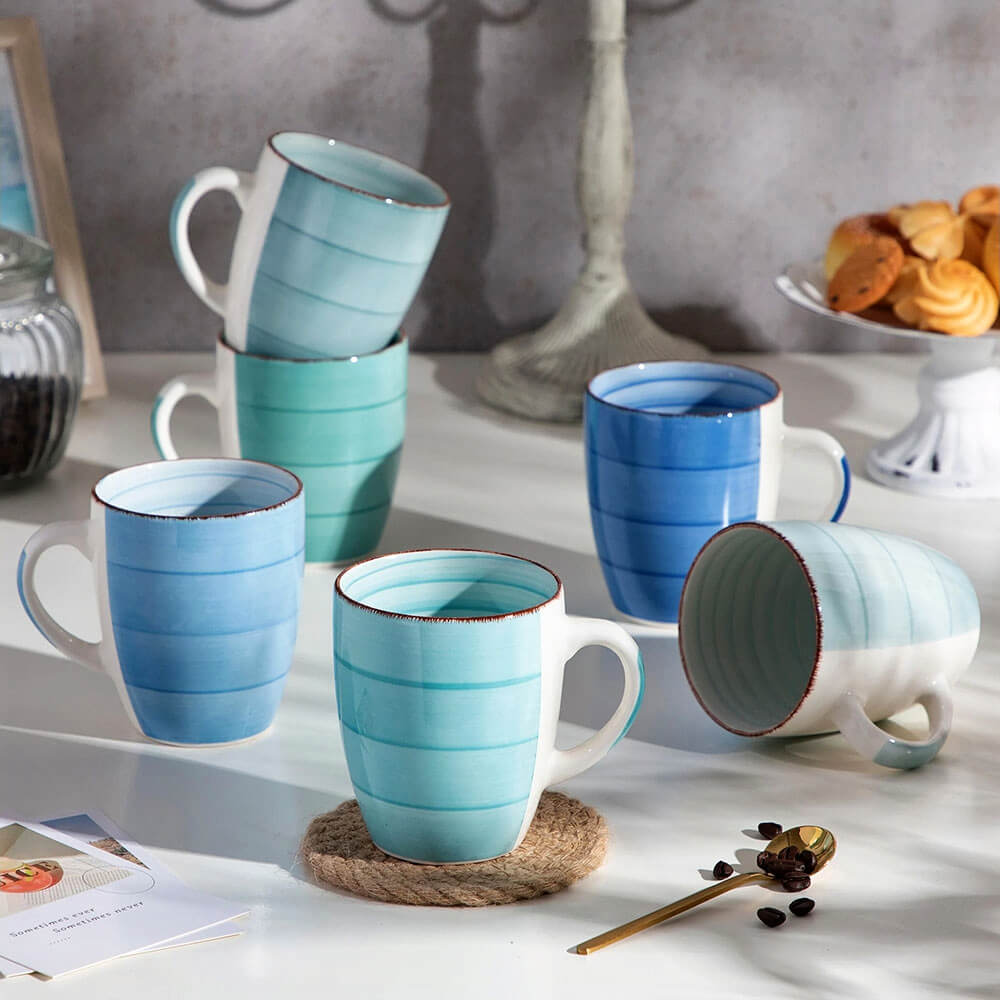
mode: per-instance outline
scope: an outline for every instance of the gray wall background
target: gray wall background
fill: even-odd
[[[574,181],[576,139],[586,80],[586,0],[437,0],[430,16],[419,16],[427,0],[0,0],[0,14],[31,13],[40,24],[104,349],[209,349],[218,324],[187,288],[173,264],[166,229],[172,198],[192,172],[215,163],[251,169],[266,135],[283,127],[322,131],[420,165],[451,192],[454,206],[441,248],[407,326],[418,348],[482,349],[545,318],[557,308],[581,261]],[[629,267],[640,297],[663,324],[719,348],[824,349],[895,346],[891,338],[842,331],[784,303],[771,281],[787,261],[821,254],[832,225],[842,216],[922,197],[958,197],[968,186],[1000,179],[1000,7],[990,0],[632,0],[628,73],[634,119],[637,177],[629,229]],[[212,195],[193,217],[193,241],[209,271],[224,276],[237,213],[226,195]]]

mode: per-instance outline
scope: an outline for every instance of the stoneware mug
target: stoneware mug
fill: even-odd
[[[36,531],[23,548],[17,573],[21,602],[35,626],[53,646],[84,666],[111,676],[124,708],[137,729],[152,740],[179,745],[216,745],[246,740],[265,731],[273,721],[292,659],[300,600],[304,538],[304,502],[301,483],[293,474],[265,463],[226,459],[197,459],[132,466],[106,475],[93,487],[90,520],[49,524]],[[100,642],[85,641],[64,629],[49,615],[35,588],[36,561],[48,549],[59,544],[77,548],[92,564],[101,630]]]
[[[153,408],[151,422],[155,446],[166,460],[179,457],[170,434],[171,415],[178,402],[187,395],[201,395],[217,408],[223,454],[274,463],[295,473],[305,483],[306,559],[310,562],[333,563],[353,560],[376,549],[387,520],[398,470],[405,430],[407,379],[407,343],[404,337],[375,354],[342,359],[312,360],[277,359],[237,352],[221,336],[217,342],[215,372],[177,376],[162,387]]]
[[[568,779],[597,763],[629,728],[643,696],[643,668],[638,646],[620,626],[607,621],[566,615],[562,583],[549,569],[527,559],[485,551],[440,549],[397,553],[361,562],[339,574],[334,597],[335,680],[342,736],[351,779],[367,828],[375,844],[388,854],[421,863],[473,862],[504,855],[521,844],[544,788]],[[624,694],[608,724],[578,746],[562,752],[554,747],[565,663],[578,649],[591,644],[606,646],[619,657],[625,676]]]
[[[977,596],[967,576],[947,557],[913,540],[865,528],[824,523],[787,522],[735,524],[714,536],[696,557],[683,592],[679,624],[680,650],[687,678],[701,706],[721,727],[744,736],[799,736],[839,730],[858,753],[887,767],[914,768],[934,758],[947,737],[952,719],[951,685],[973,660],[981,622]],[[919,702],[930,719],[927,739],[911,741],[895,737],[873,724]]]
[[[847,502],[851,476],[842,446],[823,431],[784,425],[782,392],[776,381],[761,372],[735,365],[707,362],[661,362],[638,364],[604,371],[589,382],[584,405],[587,478],[593,531],[604,576],[615,606],[630,617],[658,623],[676,623],[682,583],[697,551],[717,531],[733,522],[775,517],[784,444],[816,448],[831,461],[837,485],[822,517],[838,521]]]
[[[187,282],[202,301],[225,319],[225,339],[238,350],[281,358],[343,357],[374,352],[390,343],[416,294],[437,245],[450,208],[448,196],[438,184],[413,169],[381,155],[328,137],[298,132],[279,132],[268,138],[253,174],[218,166],[199,171],[176,198],[169,227],[175,259]],[[213,190],[230,191],[243,213],[233,248],[228,284],[220,285],[205,277],[190,247],[188,229],[191,212],[200,197]]]

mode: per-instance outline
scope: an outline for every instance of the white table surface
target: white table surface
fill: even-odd
[[[700,713],[679,674],[675,640],[647,628],[633,628],[646,656],[650,688],[635,732],[664,746],[627,738],[603,762],[565,787],[606,816],[613,840],[602,870],[562,894],[512,906],[471,911],[405,908],[360,900],[314,885],[295,859],[307,821],[352,795],[337,730],[331,667],[331,570],[308,570],[296,657],[273,734],[246,747],[185,751],[151,744],[132,733],[109,680],[66,661],[34,631],[17,602],[14,572],[20,547],[39,523],[86,516],[89,487],[112,468],[154,458],[147,417],[157,387],[174,373],[210,369],[210,355],[112,355],[106,358],[112,396],[83,408],[63,464],[43,483],[0,500],[0,810],[40,817],[101,808],[191,884],[241,902],[252,910],[242,937],[119,961],[48,984],[26,977],[2,986],[13,997],[44,991],[67,997],[304,997],[427,998],[788,997],[992,997],[1000,995],[1000,887],[994,843],[1000,835],[1000,701],[997,570],[1000,553],[1000,504],[987,502],[947,503],[894,493],[863,478],[863,458],[872,441],[903,425],[914,407],[917,356],[742,356],[783,382],[788,421],[829,429],[844,443],[857,478],[845,521],[907,533],[955,557],[975,582],[983,604],[984,636],[976,661],[958,688],[954,732],[937,761],[917,772],[892,772],[856,758],[838,736],[789,742],[750,742],[726,736]],[[496,414],[477,403],[471,386],[479,357],[430,355],[412,359],[408,432],[395,506],[380,550],[440,545],[482,546],[542,560],[563,577],[570,612],[616,617],[602,582],[589,526],[579,429],[530,424]],[[840,840],[836,859],[813,885],[815,915],[768,931],[754,917],[756,907],[789,901],[762,888],[744,889],[589,958],[568,953],[574,943],[707,884],[699,870],[724,857],[750,863],[762,844],[742,831],[769,820],[827,825]],[[39,567],[39,589],[63,623],[95,638],[96,618],[86,563],[71,550],[56,550]],[[600,723],[617,697],[611,663],[581,655],[568,672],[564,716]],[[786,516],[811,516],[828,481],[822,466],[786,462]],[[174,420],[182,453],[214,452],[214,418],[204,402],[186,402]],[[919,728],[923,719],[911,711],[902,720]],[[565,724],[567,742],[582,731]]]

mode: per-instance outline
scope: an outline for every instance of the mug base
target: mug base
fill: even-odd
[[[430,861],[406,857],[389,851],[373,839],[374,846],[385,854],[398,860],[418,865],[429,866],[446,866],[473,865],[491,861],[508,856],[520,846],[520,841],[509,851],[489,857],[478,859],[455,861]]]
[[[678,622],[660,621],[642,618],[625,613],[621,613],[625,623],[631,623],[657,629],[659,631],[671,635],[678,635]]]
[[[274,728],[274,722],[268,727],[256,734],[236,740],[220,742],[202,743],[192,743],[172,741],[156,738],[143,733],[144,738],[151,742],[166,746],[189,749],[201,749],[226,748],[245,745],[270,735]]]

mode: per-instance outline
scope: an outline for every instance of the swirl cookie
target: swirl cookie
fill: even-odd
[[[902,268],[904,256],[901,246],[893,237],[880,236],[872,242],[857,248],[845,259],[829,282],[827,293],[828,303],[835,311],[858,312],[880,301],[893,286]]]
[[[1000,215],[994,221],[985,238],[983,246],[982,263],[983,269],[997,291],[1000,292]]]
[[[970,337],[979,335],[991,328],[998,315],[998,292],[983,272],[968,262],[960,260],[938,260],[914,269],[915,277],[893,304],[894,313],[903,323],[921,330],[932,330],[956,336]]]

